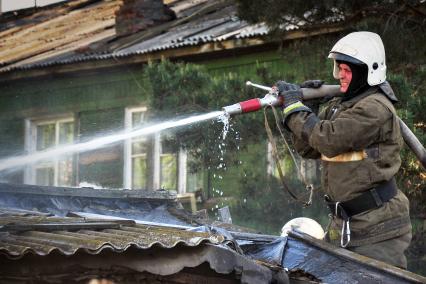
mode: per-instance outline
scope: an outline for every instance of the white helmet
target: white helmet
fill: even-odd
[[[333,75],[335,79],[339,79],[338,73],[339,71],[336,60],[348,61],[357,64],[366,64],[368,68],[368,74],[367,81],[370,86],[381,84],[386,80],[386,73],[385,52],[383,42],[378,34],[370,32],[353,32],[342,38],[334,45],[329,54],[328,58],[334,59],[334,66]]]
[[[319,223],[312,219],[304,217],[299,217],[291,220],[286,223],[281,230],[281,236],[287,236],[289,231],[296,230],[303,233],[307,234],[315,238],[319,239],[323,239],[325,233],[322,227]]]

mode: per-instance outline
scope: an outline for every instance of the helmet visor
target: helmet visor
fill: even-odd
[[[348,62],[359,65],[365,64],[365,63],[355,58],[341,53],[335,52],[330,52],[329,57],[334,59],[337,61],[341,61]]]

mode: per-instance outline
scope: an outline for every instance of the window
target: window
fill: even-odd
[[[62,145],[69,144],[74,142],[74,119],[67,116],[67,118],[43,120],[27,120],[26,135],[27,141],[26,146],[28,154],[47,150]],[[64,156],[52,157],[43,161],[38,162],[27,167],[25,175],[25,182],[31,184],[54,186],[71,186],[74,182],[74,155],[62,155]]]
[[[186,159],[184,159],[184,152],[175,153],[167,142],[166,134],[162,132],[147,136],[136,137],[126,141],[125,146],[124,183],[124,188],[147,189],[157,189],[161,188],[181,191],[185,191],[186,182],[178,182],[186,179]],[[128,131],[142,127],[146,122],[146,107],[130,108],[126,109],[125,126]]]

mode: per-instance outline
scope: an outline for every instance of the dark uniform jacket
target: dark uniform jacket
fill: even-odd
[[[291,115],[287,124],[292,131],[296,149],[304,158],[322,158],[322,185],[325,192],[334,201],[344,202],[353,199],[362,193],[391,179],[398,172],[401,162],[399,153],[403,143],[399,125],[394,107],[390,99],[396,98],[387,82],[379,86],[372,87],[363,93],[347,101],[342,101],[341,97],[332,99],[329,104],[319,116],[320,121],[316,123],[314,127],[307,132],[305,122],[311,120],[315,113],[301,112]],[[399,189],[397,195],[382,206],[353,216],[350,221],[351,239],[349,246],[357,246],[374,243],[400,236],[411,231],[409,215],[409,201]],[[334,243],[340,243],[340,233],[342,226],[342,220],[338,218],[333,218],[328,234],[329,240]]]

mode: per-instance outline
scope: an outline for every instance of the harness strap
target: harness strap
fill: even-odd
[[[312,203],[313,189],[313,185],[307,185],[305,181],[304,182],[307,189],[310,189],[309,197],[307,201],[302,200],[297,194],[292,191],[285,181],[285,178],[281,168],[279,156],[277,150],[277,146],[267,119],[266,111],[268,107],[265,107],[264,110],[265,128],[268,138],[269,142],[271,143],[272,149],[272,155],[275,161],[281,183],[283,187],[289,194],[294,200],[300,203],[305,207],[309,207]],[[273,112],[278,129],[284,142],[289,150],[290,154],[297,169],[299,170],[297,163],[294,156],[289,147],[281,130],[279,123],[278,115],[274,107],[270,106]]]
[[[357,197],[347,201],[343,202],[334,202],[330,197],[326,195],[325,199],[330,210],[332,214],[344,220],[348,220],[353,216],[367,211],[373,209],[380,207],[386,202],[392,199],[397,193],[397,187],[395,178],[394,177],[388,181],[383,183],[377,187],[363,193]]]

